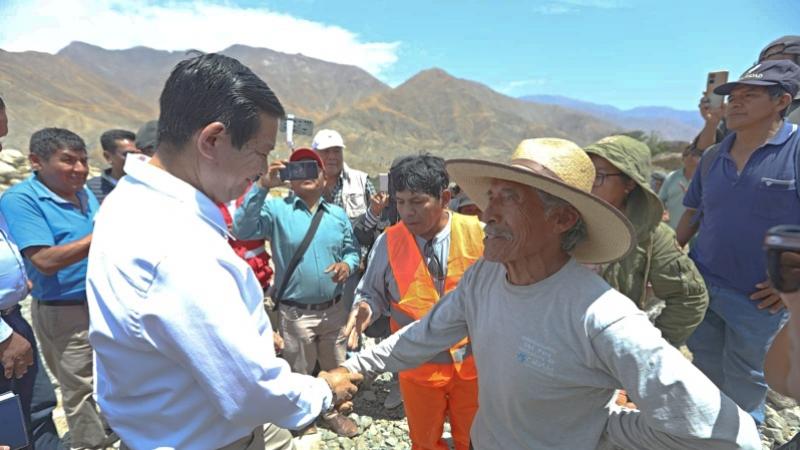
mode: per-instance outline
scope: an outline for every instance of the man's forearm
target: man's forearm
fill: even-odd
[[[696,233],[698,229],[699,225],[695,220],[696,210],[687,208],[680,220],[676,230],[676,235],[679,246],[683,248]]]
[[[704,127],[698,135],[696,140],[695,145],[698,150],[704,150],[716,143],[716,136],[718,123],[716,124],[712,122],[706,121]]]
[[[764,367],[765,378],[770,388],[784,395],[789,395],[788,383],[787,383],[791,365],[791,346],[789,330],[789,326],[787,325],[782,328],[773,341],[766,355]]]
[[[62,245],[46,247],[31,247],[24,250],[24,254],[39,271],[48,276],[53,275],[62,269],[83,260],[87,257],[91,243],[92,235],[90,234],[79,240]]]
[[[241,205],[239,206],[234,214],[232,228],[232,234],[239,239],[251,239],[267,237],[271,230],[265,230],[261,218],[261,210],[265,202],[269,191],[265,188],[255,183],[246,194]]]

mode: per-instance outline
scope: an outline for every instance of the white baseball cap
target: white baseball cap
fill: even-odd
[[[345,147],[342,137],[337,131],[329,129],[323,129],[316,133],[312,142],[312,150],[322,150],[334,147],[340,147],[344,149]]]

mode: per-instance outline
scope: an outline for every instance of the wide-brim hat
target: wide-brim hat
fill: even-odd
[[[508,163],[473,159],[454,159],[446,162],[446,167],[451,177],[474,202],[484,212],[489,201],[487,194],[493,180],[503,180],[523,184],[565,200],[579,212],[586,226],[587,235],[571,253],[579,262],[598,264],[616,261],[633,249],[635,244],[633,227],[623,214],[614,207],[590,193],[595,177],[595,169],[588,155],[577,145],[567,140],[552,138],[522,140]]]

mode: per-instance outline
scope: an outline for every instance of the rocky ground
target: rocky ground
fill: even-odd
[[[318,433],[295,439],[298,450],[321,450],[334,449],[351,450],[411,449],[408,437],[408,428],[402,406],[389,410],[382,406],[391,384],[390,374],[383,374],[369,384],[363,386],[354,401],[355,409],[353,416],[360,426],[361,434],[353,439],[339,437],[320,426]],[[770,391],[768,398],[766,420],[762,430],[763,450],[772,449],[787,441],[800,431],[800,407],[795,401]],[[22,180],[30,174],[26,158],[21,152],[5,149],[0,155],[0,192]],[[63,411],[59,406],[53,415],[59,431],[62,435],[68,431]],[[30,299],[23,302],[23,313],[29,318]],[[648,308],[652,316],[657,315],[660,309],[657,303]],[[444,437],[449,440],[449,426],[445,425]],[[51,376],[56,387],[57,395],[60,395],[56,380]],[[98,170],[93,168],[91,173],[96,174]]]

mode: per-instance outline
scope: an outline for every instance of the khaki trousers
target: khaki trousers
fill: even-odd
[[[93,448],[102,446],[106,437],[105,424],[100,415],[93,394],[93,352],[88,339],[89,316],[87,304],[56,306],[41,304],[34,299],[31,311],[33,325],[40,347],[41,352],[49,369],[57,379],[61,389],[63,407],[70,432],[72,448]]]
[[[279,304],[280,327],[281,335],[284,341],[284,348],[282,356],[286,359],[294,372],[311,375],[318,360],[321,370],[331,370],[342,364],[346,358],[346,337],[344,333],[349,315],[349,306],[345,301],[341,300],[334,305],[324,310],[306,310],[283,304]]]

